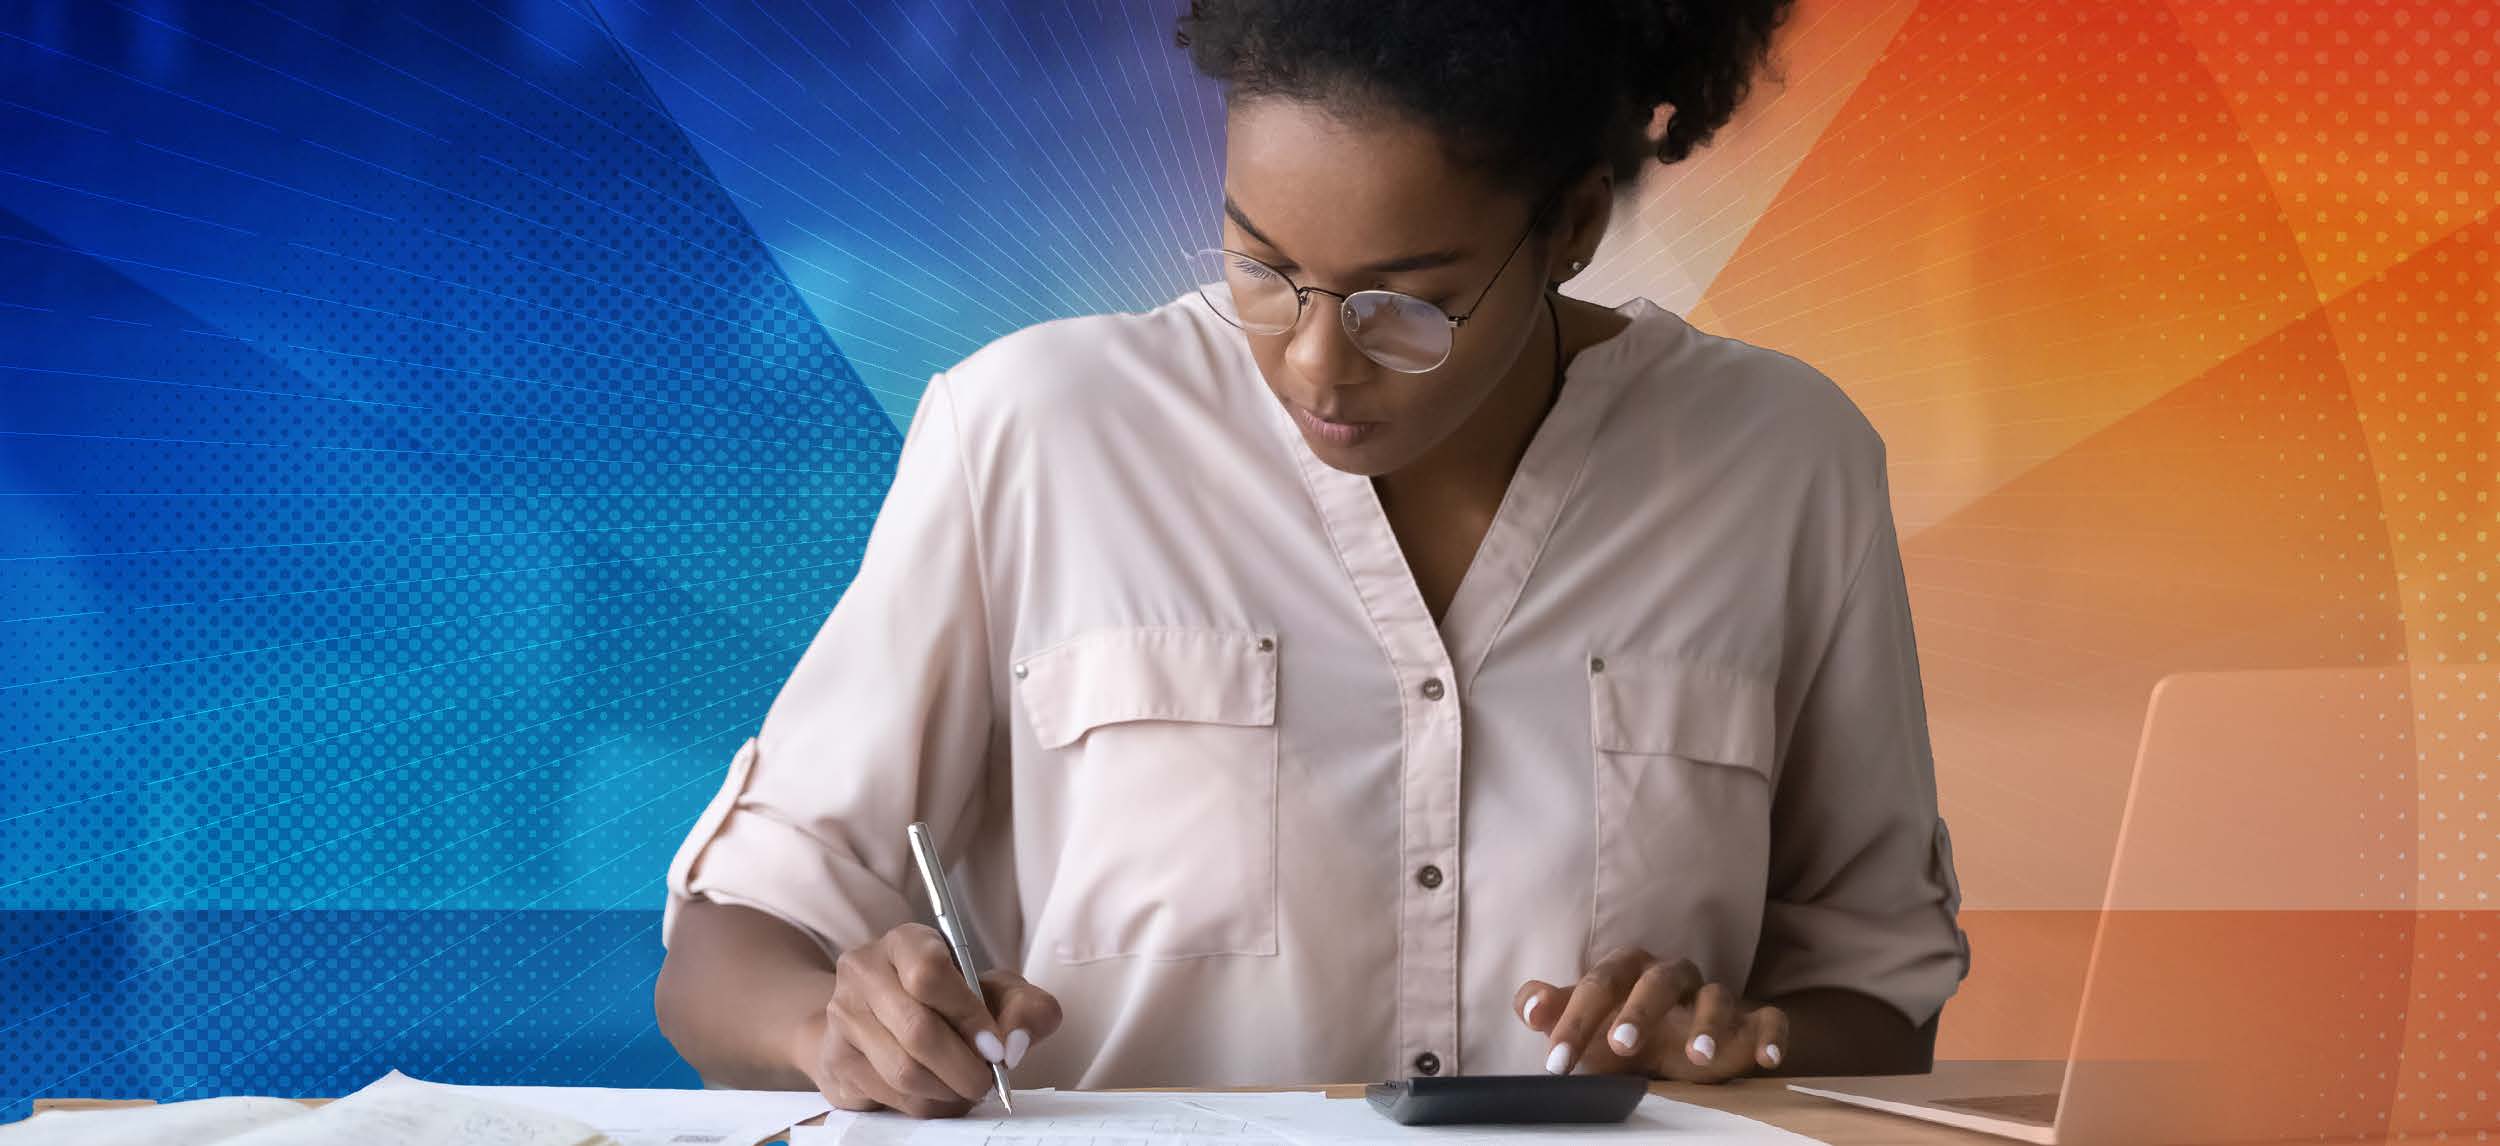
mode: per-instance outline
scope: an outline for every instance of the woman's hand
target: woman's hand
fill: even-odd
[[[993,1088],[992,1062],[1015,1067],[1031,1044],[1056,1031],[1063,1017],[1056,998],[1010,971],[992,971],[983,976],[984,999],[968,986],[941,934],[926,925],[911,923],[896,927],[873,942],[844,952],[835,963],[834,991],[819,1022],[810,1023],[792,1057],[834,1106],[853,1111],[892,1109],[920,1117],[958,1117]]]
[[[1715,1083],[1779,1066],[1788,1034],[1788,1018],[1779,1007],[1742,1001],[1720,983],[1705,983],[1696,965],[1684,958],[1669,964],[1638,948],[1618,948],[1568,987],[1531,980],[1520,988],[1513,1007],[1530,1029],[1549,1036],[1548,1072],[1633,1073],[1670,1080]]]

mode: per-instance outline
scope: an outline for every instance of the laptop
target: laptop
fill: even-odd
[[[2406,666],[2177,673],[2153,688],[2067,1058],[2054,1061],[1939,1062],[1933,1074],[1792,1080],[1797,1092],[2048,1146],[2378,1138],[2387,1134],[2405,1047],[2417,890],[2413,718]],[[2483,1125],[2441,1124],[2451,1132]]]

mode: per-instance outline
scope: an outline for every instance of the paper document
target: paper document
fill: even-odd
[[[800,1091],[762,1091],[711,1089],[612,1089],[608,1088],[463,1085],[449,1089],[575,1119],[598,1128],[622,1146],[748,1146],[770,1140],[797,1123],[828,1111],[831,1104],[819,1093]]]
[[[1195,1093],[1113,1093],[1036,1091],[1016,1094],[1017,1112],[1009,1116],[990,1099],[961,1120],[919,1120],[892,1113],[858,1115],[842,1128],[798,1128],[791,1133],[791,1146],[1315,1146],[1319,1144],[1496,1143],[1513,1146],[1544,1142],[1586,1144],[1602,1141],[1671,1141],[1680,1146],[1811,1146],[1815,1140],[1727,1112],[1649,1095],[1624,1123],[1591,1125],[1466,1125],[1410,1127],[1393,1122],[1360,1099],[1331,1099],[1315,1092]]]
[[[1040,1089],[1015,1093],[1016,1113],[1006,1114],[993,1095],[961,1119],[925,1119],[887,1112],[855,1115],[843,1127],[800,1127],[792,1130],[791,1146],[1290,1146],[1289,1140],[1239,1118],[1199,1108],[1168,1094],[1069,1092]]]
[[[96,1111],[50,1112],[0,1129],[0,1146],[194,1146],[288,1146],[351,1143],[355,1146],[583,1146],[749,1146],[771,1140],[796,1123],[830,1110],[823,1096],[809,1092],[472,1086],[428,1082],[393,1072],[353,1095],[316,1107],[278,1098],[225,1097]]]
[[[256,1127],[308,1114],[307,1106],[282,1098],[228,1096],[165,1104],[93,1110],[41,1112],[26,1120],[0,1126],[0,1146],[29,1146],[76,1143],[88,1146],[154,1146],[158,1143],[216,1143]]]
[[[370,1146],[606,1146],[612,1141],[591,1125],[554,1114],[479,1097],[410,1078],[395,1071],[355,1093],[315,1108],[277,1099],[212,1099],[95,1111],[49,1112],[0,1129],[0,1146],[209,1146],[335,1146],[340,1143]]]
[[[1674,1142],[1678,1146],[1813,1146],[1815,1140],[1749,1118],[1652,1094],[1623,1122],[1604,1124],[1406,1126],[1391,1120],[1361,1099],[1330,1099],[1311,1093],[1262,1093],[1258,1094],[1192,1094],[1185,1097],[1190,1104],[1264,1128],[1298,1146],[1320,1143],[1501,1143],[1517,1146],[1540,1142],[1584,1144],[1608,1141]]]

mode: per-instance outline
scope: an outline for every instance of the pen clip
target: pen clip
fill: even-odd
[[[942,920],[951,922],[956,918],[955,906],[943,873],[943,868],[925,823],[916,821],[908,825],[907,834],[917,867],[933,911]]]

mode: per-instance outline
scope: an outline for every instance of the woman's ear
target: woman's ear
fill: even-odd
[[[1611,172],[1600,163],[1567,191],[1561,204],[1560,227],[1549,249],[1550,264],[1546,272],[1547,282],[1558,284],[1574,276],[1591,262],[1609,224],[1614,203],[1614,183]]]

